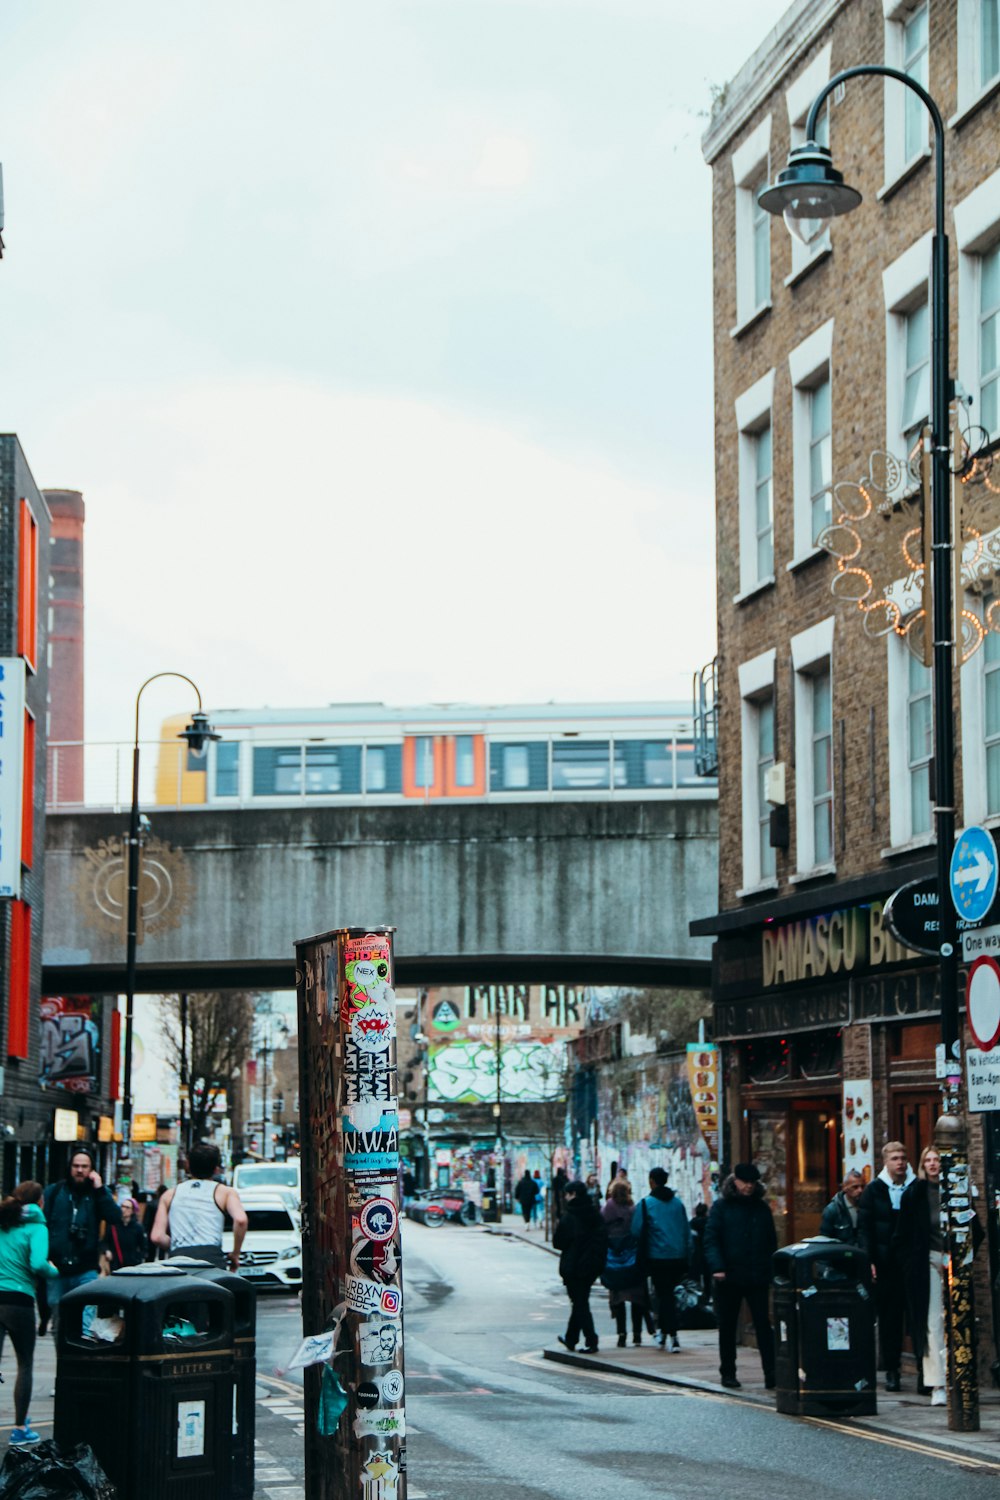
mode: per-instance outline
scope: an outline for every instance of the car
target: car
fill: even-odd
[[[242,1196],[243,1190],[256,1189],[289,1188],[294,1190],[297,1198],[301,1193],[301,1166],[298,1157],[283,1161],[245,1162],[235,1166],[232,1177],[232,1185]]]
[[[249,1188],[239,1194],[248,1218],[248,1227],[241,1249],[239,1274],[262,1290],[267,1289],[299,1292],[302,1281],[302,1255],[301,1222],[297,1202],[287,1188]],[[223,1252],[229,1254],[233,1247],[233,1233],[227,1222],[223,1237]]]

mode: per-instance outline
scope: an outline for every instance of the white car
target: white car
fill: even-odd
[[[298,1199],[301,1191],[301,1167],[299,1158],[292,1158],[285,1161],[247,1162],[237,1165],[233,1171],[232,1184],[241,1195],[245,1190],[281,1188],[292,1189]]]
[[[287,1189],[247,1188],[239,1194],[248,1218],[248,1227],[241,1249],[239,1274],[260,1287],[298,1292],[302,1282],[301,1222],[296,1201]],[[227,1254],[233,1249],[233,1232],[228,1227],[223,1234],[223,1250]]]

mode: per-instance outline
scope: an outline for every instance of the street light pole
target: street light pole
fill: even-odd
[[[968,1226],[957,1223],[954,1209],[947,1207],[949,1181],[956,1185],[951,1192],[968,1200],[968,1170],[965,1121],[961,1109],[961,1064],[959,1055],[957,917],[950,895],[950,869],[955,837],[953,682],[955,639],[953,591],[954,541],[951,508],[951,454],[948,411],[955,391],[949,370],[948,246],[945,228],[945,130],[942,115],[932,96],[908,74],[882,64],[867,64],[840,71],[819,91],[808,112],[805,144],[792,150],[775,184],[762,190],[758,202],[769,212],[782,215],[791,233],[808,244],[824,232],[830,218],[856,210],[862,194],[844,183],[842,175],[833,168],[831,152],[815,142],[819,111],[829,95],[851,78],[877,75],[897,80],[920,98],[932,120],[935,145],[935,210],[931,267],[931,581],[933,642],[934,806],[938,895],[940,1017],[946,1076],[934,1141],[943,1159],[942,1220],[946,1228],[949,1265],[946,1304],[948,1363],[949,1427],[962,1431],[979,1430],[971,1276],[971,1237]]]
[[[180,672],[164,671],[152,675],[141,686],[136,696],[132,775],[132,796],[127,848],[126,961],[125,989],[126,997],[122,1115],[122,1156],[128,1156],[131,1150],[133,1022],[135,987],[141,851],[144,834],[141,821],[139,801],[139,772],[140,768],[139,715],[142,694],[151,683],[164,677],[175,677],[187,682],[196,692],[198,707],[189,725],[178,735],[195,755],[204,755],[208,742],[222,737],[212,730],[203,708],[200,690],[190,678]]]

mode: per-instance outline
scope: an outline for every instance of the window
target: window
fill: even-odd
[[[925,3],[912,12],[902,23],[903,47],[902,71],[925,89],[928,87],[928,9]],[[905,91],[904,114],[904,161],[910,162],[927,143],[927,110],[919,98],[911,89]]]
[[[308,746],[273,747],[255,746],[253,760],[253,792],[255,796],[309,796],[345,794],[356,795],[360,790],[361,746]]]
[[[1000,338],[1000,243],[981,257],[980,276],[979,320],[979,422],[993,437],[1000,433]]]
[[[1000,815],[1000,635],[988,629],[982,646],[984,685],[984,730],[986,761],[986,815],[991,816]],[[992,595],[984,599],[984,609],[992,602]]]
[[[911,456],[930,413],[930,312],[928,299],[931,247],[931,236],[926,234],[883,271],[883,292],[886,308],[886,449],[904,461]]]
[[[903,444],[905,453],[911,456],[920,439],[921,432],[930,415],[930,325],[928,304],[924,302],[903,316],[903,344],[904,354],[902,416]]]
[[[832,44],[827,44],[788,88],[786,96],[791,148],[805,144],[806,136],[805,126],[810,107],[823,86],[829,81]],[[814,261],[822,258],[831,248],[830,235],[828,230],[806,246],[796,239],[789,237],[788,242],[791,247],[791,274],[788,280],[793,282],[800,273]],[[829,100],[818,117],[815,134],[817,144],[829,147]]]
[[[832,318],[789,354],[792,395],[794,537],[795,555],[790,567],[814,555],[816,538],[832,519],[832,393],[830,376],[833,330]]]
[[[831,523],[832,434],[830,381],[825,377],[809,392],[810,426],[809,466],[810,470],[810,532],[813,543],[822,530]]]
[[[552,790],[580,791],[608,790],[610,785],[610,746],[608,741],[573,740],[554,742],[552,748]]]
[[[796,792],[796,858],[799,875],[832,866],[834,858],[833,821],[833,740],[831,663],[833,643],[834,617],[830,617],[791,639],[795,694]]]
[[[816,675],[812,681],[811,765],[812,777],[812,814],[814,857],[817,865],[831,862],[833,852],[832,835],[832,704],[830,674],[828,670]]]
[[[507,745],[502,748],[502,782],[505,789],[514,790],[528,789],[530,782],[528,745]]]
[[[365,788],[367,792],[384,792],[386,788],[386,751],[384,747],[368,747],[366,753]]]
[[[958,247],[958,378],[973,398],[970,420],[981,425],[993,439],[1000,437],[1000,170],[994,172],[954,208],[955,236]]]
[[[435,782],[434,739],[430,736],[417,736],[415,740],[414,775],[414,786],[419,789],[428,789],[433,787]]]
[[[979,77],[980,87],[985,88],[1000,75],[1000,0],[979,0]]]
[[[549,747],[547,741],[532,741],[523,743],[492,742],[489,747],[490,788],[493,792],[544,791],[548,789],[549,774],[548,769]]]
[[[740,597],[774,579],[774,518],[773,514],[771,409],[774,370],[736,400],[739,454],[740,574]]]
[[[884,90],[885,134],[885,185],[890,187],[917,161],[927,155],[929,118],[927,109],[913,90],[893,79],[886,79]],[[885,63],[903,72],[926,90],[928,86],[928,51],[929,31],[927,2],[915,5],[904,0],[883,0],[886,13],[885,28]]]
[[[766,776],[776,757],[776,736],[774,678],[775,651],[770,650],[740,666],[742,776],[743,802],[743,885],[746,892],[774,882],[776,870],[775,852],[770,843],[770,808],[765,795]]]
[[[618,739],[614,746],[614,786],[630,790],[646,788],[667,789],[674,787],[674,745],[672,741],[653,741]]]
[[[907,701],[907,757],[911,836],[926,834],[931,828],[930,762],[932,751],[932,725],[931,672],[913,654],[908,654]]]
[[[239,759],[240,745],[238,741],[220,741],[215,745],[214,778],[214,794],[216,798],[237,796],[239,791]]]
[[[982,100],[1000,80],[1000,0],[957,0],[957,71],[958,115],[959,119]]]
[[[771,216],[757,203],[758,194],[769,181],[769,153],[771,117],[767,116],[733,154],[732,161],[736,199],[735,247],[736,255],[736,320],[735,333],[770,305],[770,254]]]
[[[455,786],[459,788],[468,788],[475,785],[474,737],[470,735],[455,736],[454,744],[455,766]]]

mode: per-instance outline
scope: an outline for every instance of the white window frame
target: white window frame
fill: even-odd
[[[963,825],[987,823],[991,826],[1000,826],[1000,810],[991,814],[988,805],[988,793],[985,701],[987,670],[984,644],[960,669],[962,757]],[[982,594],[965,593],[964,606],[982,619],[984,599]],[[1000,576],[993,583],[991,592],[1000,598]]]
[[[811,445],[811,408],[812,392],[824,379],[831,380],[834,319],[829,319],[789,353],[789,369],[792,391],[793,484],[793,559],[786,565],[789,571],[821,553],[812,538],[810,449]]]
[[[771,307],[770,289],[766,299],[759,301],[756,294],[756,278],[754,224],[758,209],[754,192],[762,180],[770,180],[769,159],[772,116],[768,114],[732,155],[735,198],[735,239],[736,323],[731,332],[734,337]],[[768,234],[769,256],[769,289],[774,268],[770,264],[770,228]]]
[[[910,778],[908,711],[910,650],[905,640],[893,631],[887,635],[887,700],[889,767],[890,846],[882,855],[890,855],[904,849],[932,844],[935,838],[933,808],[930,831],[917,834],[913,833]]]
[[[905,463],[907,456],[903,425],[904,382],[906,369],[906,319],[909,313],[929,299],[932,233],[928,231],[882,272],[886,325],[886,449]],[[930,355],[932,332],[929,326],[928,359]]]
[[[973,399],[970,415],[972,423],[980,422],[980,346],[979,339],[981,272],[981,256],[1000,242],[1000,168],[983,181],[954,208],[955,235],[958,251],[958,379]],[[1000,437],[1000,432],[993,432],[992,437]]]
[[[831,75],[832,43],[827,43],[786,90],[786,104],[789,124],[790,144],[793,149],[805,143],[805,126],[810,106]],[[791,273],[785,280],[785,285],[791,285],[812,265],[830,253],[832,247],[829,229],[808,247],[793,237],[789,237],[791,245]],[[819,144],[829,144],[829,98],[820,116],[820,123],[825,122],[827,141]]]
[[[954,125],[1000,87],[1000,70],[984,79],[982,75],[983,58],[981,37],[984,11],[988,4],[1000,13],[1000,0],[957,0],[956,23],[957,45],[957,112],[949,124]]]
[[[774,582],[774,565],[769,575],[759,577],[757,571],[756,483],[756,440],[763,427],[771,426],[772,475],[771,482],[772,525],[772,561],[776,534],[773,524],[774,512],[774,456],[773,399],[775,372],[773,368],[735,400],[735,409],[738,438],[739,544],[740,589],[733,603],[740,603],[743,599]]]
[[[831,858],[819,866],[816,860],[813,821],[815,795],[812,754],[813,726],[813,689],[816,676],[822,673],[830,675],[832,705],[833,674],[832,667],[835,616],[831,615],[791,639],[791,652],[794,677],[794,700],[796,757],[795,776],[796,802],[796,874],[792,879],[812,878],[835,870],[834,837],[832,806],[836,791],[835,776],[831,775]],[[832,706],[831,707],[831,760],[833,752]]]
[[[736,894],[741,897],[754,891],[777,888],[777,875],[762,874],[760,856],[760,829],[764,810],[760,803],[758,770],[759,761],[758,706],[763,699],[774,703],[776,652],[773,648],[740,665],[738,671],[741,706],[741,735],[743,888]]]
[[[909,88],[894,79],[886,78],[884,84],[884,184],[879,195],[884,195],[930,155],[929,130],[930,118],[926,109]],[[928,12],[928,56],[930,45],[928,0],[883,0],[884,30],[884,60],[886,65],[903,71],[905,59],[905,28],[908,21],[921,8]],[[921,138],[917,149],[907,154],[905,150],[905,124],[908,99],[912,99],[919,110],[922,121]]]

